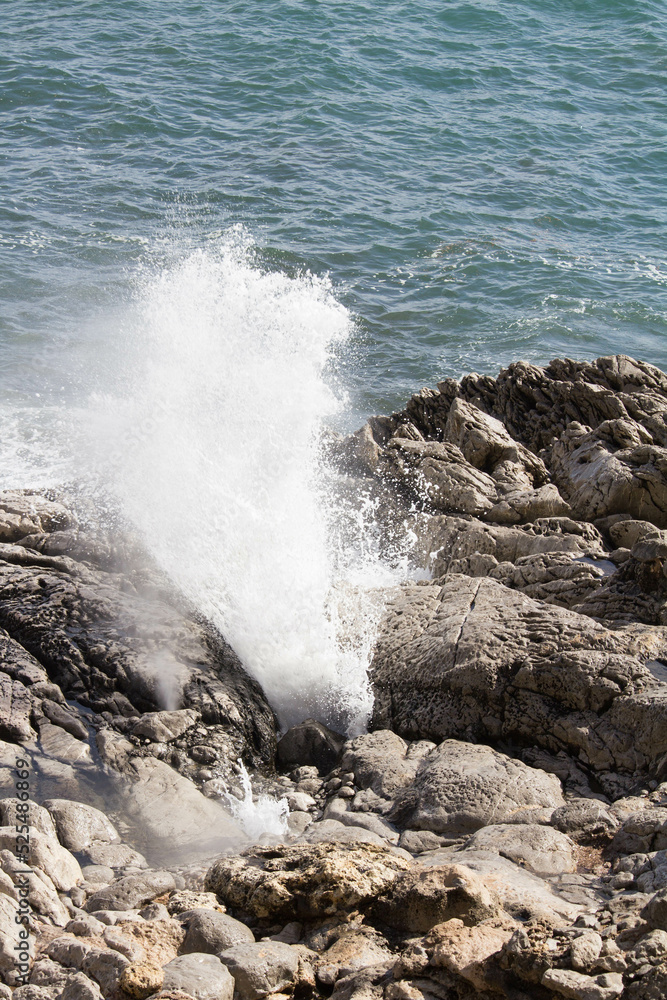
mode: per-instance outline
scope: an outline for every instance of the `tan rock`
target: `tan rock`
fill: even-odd
[[[123,992],[135,1000],[143,1000],[161,988],[164,980],[164,973],[161,967],[149,962],[135,962],[125,967],[119,979],[119,985]]]
[[[485,964],[490,957],[498,952],[511,937],[517,926],[516,922],[506,917],[496,919],[486,920],[474,926],[466,926],[462,920],[455,918],[438,925],[431,930],[427,936],[425,943],[427,950],[432,951],[430,963],[436,967],[445,968],[469,981],[472,985],[481,990],[488,986]]]

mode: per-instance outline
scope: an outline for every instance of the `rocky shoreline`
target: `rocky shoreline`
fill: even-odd
[[[416,393],[401,413],[374,418],[349,438],[329,437],[326,447],[354,490],[374,496],[386,541],[408,530],[425,579],[396,588],[389,597],[370,671],[375,705],[369,733],[349,740],[311,719],[280,737],[274,713],[225,640],[189,608],[128,534],[92,528],[68,497],[24,492],[0,493],[0,998],[23,1000],[157,998],[180,1000],[258,1000],[265,996],[351,1000],[561,1000],[659,1000],[667,995],[667,374],[620,355],[591,362],[555,361],[544,370],[518,362],[493,378],[473,375]],[[286,832],[252,842],[220,800],[221,788],[242,788],[247,768],[256,793],[289,804]],[[26,911],[32,950],[25,970],[17,960]],[[17,821],[29,843],[29,856],[17,850]]]

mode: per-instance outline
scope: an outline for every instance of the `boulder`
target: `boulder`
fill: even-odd
[[[279,763],[286,771],[296,766],[309,765],[316,766],[320,774],[327,774],[337,766],[345,738],[314,719],[307,719],[302,723],[289,729],[278,742],[277,757]]]
[[[476,990],[484,990],[493,984],[489,983],[488,970],[489,960],[498,953],[511,937],[517,926],[515,921],[505,916],[490,918],[471,926],[458,918],[452,918],[435,926],[424,939],[424,946],[431,966],[436,969],[444,969],[469,982]]]
[[[322,954],[316,967],[317,980],[326,987],[332,987],[336,981],[368,967],[373,967],[391,960],[392,956],[386,941],[379,934],[371,932],[369,928],[353,926],[344,930]]]
[[[491,825],[477,831],[466,844],[466,850],[495,852],[537,874],[544,875],[555,875],[576,870],[576,862],[574,854],[574,844],[568,836],[548,826],[529,824],[505,824]]]
[[[58,891],[69,891],[82,880],[81,869],[73,855],[56,841],[52,839],[31,826],[27,835],[29,842],[29,851],[26,858],[27,862],[33,867],[41,869],[50,879]],[[16,847],[16,829],[14,825],[9,827],[0,827],[0,850],[14,851]]]
[[[219,959],[227,968],[234,979],[235,993],[243,1000],[260,1000],[267,995],[287,990],[296,980],[299,967],[299,951],[291,945],[275,941],[263,941],[256,943],[241,943],[227,949],[220,954]]]
[[[496,917],[501,909],[497,899],[486,887],[484,881],[469,869],[454,864],[441,866],[418,868],[398,875],[387,892],[379,896],[371,910],[377,919],[391,927],[410,932],[426,932],[436,925],[455,917],[462,919],[464,923],[471,926],[490,917]]]
[[[93,842],[112,843],[120,840],[118,832],[105,814],[92,806],[64,799],[49,799],[44,802],[44,806],[49,812],[55,823],[59,839],[62,845],[71,851],[85,851]]]
[[[119,985],[123,993],[136,1000],[144,1000],[152,994],[161,989],[164,979],[164,972],[160,967],[148,962],[134,962],[124,968],[119,979]]]
[[[451,576],[442,587],[408,585],[388,609],[370,668],[375,697],[373,728],[391,728],[406,738],[443,739],[453,737],[483,740],[509,739],[520,745],[539,746],[574,756],[594,771],[647,774],[655,772],[667,755],[667,685],[658,683],[642,663],[653,658],[663,638],[650,630],[612,631],[573,611],[537,602],[490,579]]]
[[[196,1000],[233,1000],[234,988],[234,980],[225,965],[214,955],[194,953],[177,957],[164,967],[163,992],[180,990]]]
[[[370,789],[376,794],[387,799],[392,799],[400,791],[413,781],[420,763],[422,754],[410,752],[408,744],[397,734],[389,730],[382,730],[363,735],[346,743],[341,764],[342,770],[354,772],[355,781],[360,789]]]
[[[286,922],[296,919],[320,919],[367,908],[377,896],[392,885],[397,873],[408,869],[409,863],[379,845],[354,842],[349,844],[337,843],[278,845],[270,848],[254,847],[238,857],[224,858],[215,863],[206,875],[206,887],[216,893],[228,906],[257,918]]]
[[[102,910],[109,910],[120,911],[135,909],[145,905],[157,897],[175,888],[175,881],[173,875],[167,871],[151,871],[140,875],[129,875],[98,891],[89,896],[86,902],[86,910],[90,913]]]
[[[186,935],[180,951],[184,954],[195,953],[217,954],[235,946],[254,942],[255,938],[252,932],[246,925],[226,914],[212,909],[199,908],[180,913],[179,918],[186,928]]]
[[[130,727],[129,732],[134,736],[143,738],[153,742],[170,742],[182,735],[197,722],[198,713],[191,709],[181,709],[183,710],[145,713],[135,722]]]
[[[446,740],[422,760],[412,783],[397,796],[392,815],[399,824],[409,828],[456,835],[470,834],[482,827],[505,822],[522,809],[534,807],[556,808],[564,803],[559,781],[555,776],[530,767],[486,746],[464,743],[454,740]]]

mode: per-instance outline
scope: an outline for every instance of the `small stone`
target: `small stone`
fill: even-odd
[[[601,937],[598,933],[591,931],[583,934],[573,940],[571,945],[570,954],[573,967],[577,970],[582,971],[591,969],[594,965],[600,954],[603,942]]]
[[[135,962],[125,967],[119,979],[119,985],[124,992],[135,1000],[143,1000],[162,987],[165,974],[160,967],[149,962]]]

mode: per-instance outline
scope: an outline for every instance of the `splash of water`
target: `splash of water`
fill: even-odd
[[[124,444],[117,470],[117,489],[127,514],[139,528],[152,553],[201,612],[218,626],[263,688],[285,727],[312,715],[350,732],[362,732],[372,704],[366,672],[382,607],[380,588],[394,581],[365,537],[363,511],[357,511],[358,526],[343,543],[332,509],[332,474],[323,467],[319,444],[322,427],[342,405],[325,380],[333,350],[349,337],[349,312],[337,302],[327,281],[308,275],[293,277],[260,270],[238,234],[218,251],[200,250],[144,279],[140,291],[140,320],[130,405],[118,418],[125,421]]]
[[[254,841],[266,834],[282,836],[288,832],[289,805],[286,798],[277,799],[262,793],[254,798],[250,775],[240,759],[237,763],[242,798],[229,793],[225,787],[221,785],[219,793],[227,808],[249,838]]]

